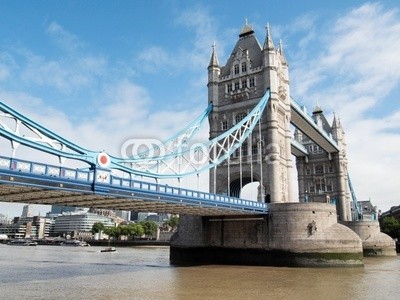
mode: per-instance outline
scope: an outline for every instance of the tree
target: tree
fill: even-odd
[[[390,217],[384,217],[381,221],[381,230],[385,233],[394,238],[400,239],[400,221],[394,217],[392,216],[388,216]]]
[[[95,222],[92,227],[92,230],[91,230],[93,234],[98,233],[102,231],[104,231],[105,227],[103,223],[101,222]]]
[[[168,220],[164,223],[164,224],[172,228],[172,230],[174,230],[178,227],[179,221],[179,217],[177,216],[173,216]]]
[[[142,225],[141,224],[133,223],[127,226],[129,230],[130,234],[133,238],[140,237],[144,235],[145,231]]]
[[[109,237],[118,238],[121,236],[121,230],[119,226],[117,227],[108,227],[104,229],[104,233],[108,235]]]
[[[158,224],[153,221],[144,221],[139,223],[144,229],[144,234],[148,237],[152,236],[157,230],[158,228]]]

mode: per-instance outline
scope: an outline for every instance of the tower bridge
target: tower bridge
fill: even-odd
[[[104,151],[88,150],[62,137],[9,107],[4,102],[0,103],[0,136],[11,145],[11,156],[0,155],[0,201],[40,204],[53,204],[126,210],[180,213],[180,228],[171,241],[171,262],[175,264],[196,263],[228,263],[270,265],[333,266],[361,266],[363,252],[394,255],[394,243],[389,237],[379,232],[379,224],[361,224],[350,202],[353,191],[349,187],[345,134],[342,126],[336,117],[330,125],[319,106],[310,115],[290,97],[288,64],[281,43],[275,48],[268,25],[263,46],[259,43],[251,26],[246,23],[240,32],[238,41],[224,66],[220,65],[214,44],[208,69],[208,105],[204,112],[183,130],[166,141],[155,145],[149,150],[130,157],[116,157]],[[183,178],[209,171],[209,193],[181,188],[180,183]],[[58,166],[17,158],[20,145],[60,159]],[[202,144],[192,142],[192,138],[208,118],[210,128],[210,140]],[[243,187],[252,182],[259,182],[257,202],[240,198]],[[295,157],[298,176],[298,198],[293,199],[292,188],[293,157]],[[158,182],[170,178],[178,179],[179,187]],[[67,167],[65,162],[79,162],[83,167],[75,168]],[[369,237],[368,244],[358,236]]]

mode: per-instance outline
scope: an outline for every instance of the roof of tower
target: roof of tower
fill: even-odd
[[[240,32],[239,37],[243,37],[254,33],[253,26],[247,23],[247,18],[245,21],[245,25],[242,27]]]
[[[253,28],[251,31],[247,31],[244,35],[240,35],[239,39],[236,44],[225,66],[221,67],[221,76],[228,76],[230,73],[234,59],[239,52],[246,53],[246,54],[251,62],[251,68],[262,67],[262,49],[260,44],[254,34]],[[243,31],[245,27],[250,25],[246,24],[242,30]]]
[[[327,133],[330,134],[332,133],[332,129],[324,114],[322,109],[318,104],[314,109],[313,114],[312,116],[315,122],[317,122],[317,118],[319,118],[322,125],[323,130]]]
[[[216,46],[215,41],[212,46],[213,50],[212,49],[212,54],[210,59],[209,66],[210,67],[212,66],[219,67],[219,63],[216,51]]]
[[[322,114],[323,112],[322,108],[318,105],[316,105],[313,111],[313,115],[318,114]]]

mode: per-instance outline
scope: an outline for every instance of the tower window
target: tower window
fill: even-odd
[[[238,80],[236,83],[235,81],[235,90],[238,90],[240,88]]]
[[[253,144],[252,147],[252,155],[258,155],[258,145],[257,144]]]
[[[241,113],[237,114],[235,119],[236,123],[236,124],[243,120],[246,116],[246,113]]]
[[[315,168],[315,174],[320,175],[324,173],[323,165],[316,165]]]
[[[222,130],[227,130],[228,128],[228,121],[224,120],[223,122],[222,120]]]
[[[253,77],[251,77],[249,81],[249,85],[250,87],[254,87],[255,85],[255,78]]]
[[[236,64],[234,66],[234,74],[239,74],[239,66],[240,65]]]
[[[242,65],[242,73],[247,71],[247,66],[246,62],[243,62]]]
[[[312,153],[316,154],[320,153],[324,153],[323,152],[322,148],[317,145],[311,145],[311,148],[310,148],[312,152]]]
[[[242,79],[242,88],[247,88],[247,79]]]
[[[230,84],[227,84],[227,91],[229,94],[232,90],[232,83],[228,83]]]
[[[243,143],[241,148],[242,150],[242,156],[247,156],[248,154],[248,148],[247,143]]]

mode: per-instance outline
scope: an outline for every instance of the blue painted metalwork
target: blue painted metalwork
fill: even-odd
[[[15,129],[11,128],[4,123],[0,122],[0,135],[12,141],[13,145],[21,144],[59,157],[78,160],[88,163],[91,167],[98,166],[109,169],[114,169],[131,174],[155,178],[178,178],[192,174],[198,174],[220,164],[234,153],[248,137],[259,120],[269,99],[269,89],[256,106],[244,119],[229,130],[205,144],[197,145],[193,148],[183,147],[212,110],[211,104],[191,125],[166,142],[169,149],[161,156],[146,158],[123,159],[109,155],[105,152],[93,151],[83,148],[65,139],[19,113],[0,101],[0,109],[3,113],[3,117],[15,119]],[[20,135],[20,126],[28,128],[33,136]],[[202,156],[203,163],[193,162],[193,156]]]
[[[189,142],[193,137],[199,130],[201,126],[207,118],[212,110],[213,106],[210,102],[205,111],[200,115],[184,129],[177,133],[175,135],[163,142],[162,141],[164,155],[167,154],[175,154],[179,152],[183,147],[187,146]],[[145,157],[149,157],[150,150],[148,150],[138,154],[132,158],[124,159],[124,162],[130,162],[134,161],[141,160]],[[153,153],[157,153],[157,151],[150,151]]]
[[[221,195],[202,192],[159,184],[124,178],[113,176],[109,170],[101,169],[83,170],[67,168],[39,163],[7,157],[0,157],[0,189],[9,185],[31,186],[32,187],[45,188],[49,193],[53,190],[57,190],[69,192],[77,192],[89,195],[95,194],[104,196],[106,199],[114,197],[120,199],[122,198],[133,201],[155,202],[210,208],[229,211],[240,211],[240,213],[249,213],[264,214],[268,213],[268,204]],[[63,203],[61,199],[59,202]]]
[[[353,215],[353,221],[359,221],[363,219],[363,216],[362,209],[358,203],[351,181],[351,180],[348,172],[347,174],[348,182],[352,198],[353,203],[353,207],[356,211],[356,213],[357,214]]]
[[[51,154],[61,157],[74,159],[86,162],[92,165],[96,164],[97,156],[99,152],[91,151],[83,148],[65,139],[26,117],[13,109],[2,102],[0,102],[0,109],[3,113],[3,116],[14,119],[16,123],[14,130],[13,130],[3,123],[0,124],[0,135],[14,142]],[[21,125],[25,126],[35,135],[32,137],[21,136],[19,133]]]
[[[219,165],[230,157],[243,143],[249,136],[260,119],[265,108],[269,100],[270,94],[268,89],[265,94],[249,114],[242,120],[229,130],[211,140],[206,144],[201,144],[183,149],[176,153],[170,153],[163,156],[148,157],[138,160],[125,160],[120,162],[134,164],[136,168],[142,170],[148,176],[158,178],[172,178],[181,177],[193,174],[198,174]],[[198,163],[198,160],[192,159],[197,156],[202,157],[202,163]]]

